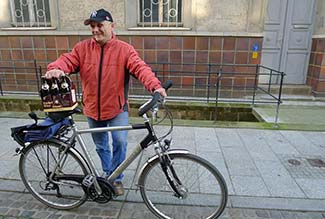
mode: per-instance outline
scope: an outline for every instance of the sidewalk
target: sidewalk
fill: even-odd
[[[229,192],[228,207],[235,208],[274,209],[308,211],[325,211],[325,132],[286,131],[270,130],[244,129],[210,128],[188,127],[174,127],[173,138],[173,148],[180,148],[187,149],[207,159],[218,168],[226,180]],[[13,156],[14,150],[17,145],[10,137],[10,127],[32,123],[31,119],[0,118],[1,127],[0,132],[1,143],[0,148],[0,191],[24,192],[25,188],[20,179],[18,169],[18,156]],[[136,171],[137,162],[144,162],[143,158],[132,164],[125,172],[124,184],[128,190],[125,196],[118,198],[118,203],[127,203],[142,202],[140,194],[135,192],[137,176]],[[128,151],[130,152],[143,136],[143,131],[129,131],[129,142]],[[85,141],[90,144],[91,153],[96,163],[100,164],[89,136],[85,135]],[[78,122],[79,128],[87,127],[86,122]]]

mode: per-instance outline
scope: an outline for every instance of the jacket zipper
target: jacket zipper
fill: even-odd
[[[101,84],[102,70],[102,66],[104,51],[104,46],[102,46],[101,49],[100,61],[99,66],[98,84],[98,120],[100,120],[101,113],[100,112],[100,96]]]
[[[120,96],[118,96],[119,105],[119,109],[122,109],[122,105]]]

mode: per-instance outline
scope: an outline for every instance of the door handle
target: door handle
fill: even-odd
[[[308,29],[309,27],[309,25],[293,25],[293,28],[296,29]]]

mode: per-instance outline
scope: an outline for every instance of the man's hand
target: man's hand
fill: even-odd
[[[166,97],[167,97],[167,94],[165,89],[163,88],[159,88],[154,91],[155,92],[159,92],[161,96]]]
[[[61,78],[59,77],[66,74],[61,70],[57,69],[53,69],[48,71],[45,73],[45,78],[50,79],[53,77],[57,78]]]

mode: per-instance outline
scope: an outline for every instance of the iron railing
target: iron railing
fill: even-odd
[[[168,92],[170,100],[185,101],[197,101],[209,103],[215,103],[214,121],[218,121],[218,104],[222,102],[243,103],[251,103],[252,107],[258,104],[276,104],[276,114],[274,122],[277,126],[281,101],[284,73],[261,65],[243,64],[214,64],[198,63],[194,64],[174,63],[148,63],[157,76],[161,81],[172,80],[174,84],[172,89]],[[1,95],[10,94],[37,95],[40,88],[40,77],[45,71],[34,60],[33,67],[3,66],[0,65],[0,89]],[[143,98],[150,95],[139,81],[131,77],[130,84],[130,98]],[[77,87],[77,96],[80,98],[82,94],[80,80],[78,74],[72,74],[71,76]],[[258,99],[257,94],[263,94],[268,96],[268,99]],[[277,86],[276,92],[273,92],[273,86]]]

